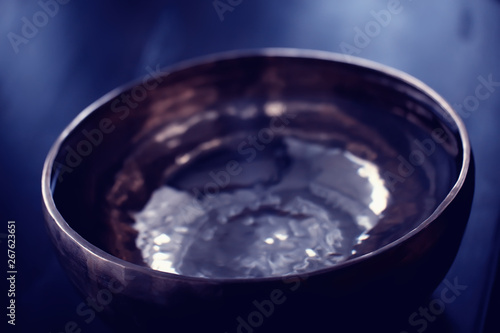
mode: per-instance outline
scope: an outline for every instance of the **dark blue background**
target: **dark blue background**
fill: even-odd
[[[57,12],[39,27],[16,51],[9,39],[9,32],[22,36],[23,18],[31,22],[42,8],[36,1],[5,1],[0,2],[0,233],[6,234],[8,220],[16,220],[18,265],[17,322],[21,332],[36,327],[36,332],[61,332],[68,321],[76,321],[84,332],[107,332],[98,318],[87,325],[74,311],[82,301],[73,289],[57,261],[44,228],[40,200],[40,182],[42,163],[51,145],[62,130],[81,110],[110,90],[146,74],[146,67],[166,66],[188,58],[231,49],[270,47],[294,47],[341,52],[342,42],[355,46],[356,29],[365,29],[374,18],[371,12],[386,9],[388,1],[278,0],[246,0],[225,13],[223,22],[214,8],[212,0],[144,2],[72,0],[59,6]],[[387,24],[373,33],[366,45],[359,45],[357,55],[406,71],[431,86],[453,105],[461,104],[475,92],[479,75],[500,82],[500,2],[495,0],[461,1],[401,0],[399,14],[393,14]],[[447,278],[451,281],[455,278],[468,287],[429,328],[444,332],[480,332],[485,320],[499,251],[500,175],[498,168],[500,160],[500,86],[490,96],[464,117],[472,142],[477,164],[477,187],[471,218],[458,256]],[[492,332],[500,330],[492,315],[488,324]],[[1,310],[6,303],[6,292],[0,290]],[[0,254],[0,269],[4,270],[4,256]],[[400,329],[415,332],[415,328],[408,325]],[[5,238],[0,238],[2,253],[5,248]],[[491,304],[498,304],[498,291]],[[7,321],[2,309],[0,320]]]

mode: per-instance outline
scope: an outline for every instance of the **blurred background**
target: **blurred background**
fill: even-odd
[[[40,182],[43,161],[51,145],[69,122],[88,105],[114,88],[147,74],[149,68],[164,67],[186,59],[227,50],[272,47],[307,48],[351,54],[403,70],[428,84],[458,109],[469,130],[477,165],[475,197],[470,220],[458,256],[446,279],[468,287],[433,321],[428,321],[427,332],[500,332],[500,277],[495,278],[500,247],[500,174],[498,170],[500,159],[500,1],[430,0],[337,1],[333,0],[199,0],[134,2],[105,0],[92,2],[73,0],[10,1],[3,0],[0,4],[0,252],[1,277],[6,275],[6,237],[8,220],[16,220],[16,247],[18,278],[16,285],[16,329],[21,332],[65,332],[67,323],[74,321],[81,332],[108,332],[98,318],[86,323],[75,311],[82,300],[70,284],[58,263],[45,230],[41,207]],[[0,308],[5,309],[7,305],[6,287],[0,291]],[[479,99],[476,95],[478,85],[483,85],[482,92],[488,91],[488,97]],[[399,332],[417,332],[417,327],[409,324]],[[433,297],[438,299],[442,284]],[[2,325],[7,321],[2,309]]]

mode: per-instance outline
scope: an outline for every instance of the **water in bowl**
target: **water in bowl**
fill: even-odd
[[[157,270],[194,277],[226,278],[270,277],[309,272],[335,265],[353,254],[356,246],[368,237],[367,233],[380,219],[391,198],[376,165],[341,149],[293,137],[277,137],[269,144],[255,143],[246,145],[244,149],[229,150],[222,144],[200,158],[187,154],[178,158],[179,170],[170,176],[162,187],[155,190],[142,210],[131,213],[136,221],[133,227],[137,232],[135,244],[146,264]]]

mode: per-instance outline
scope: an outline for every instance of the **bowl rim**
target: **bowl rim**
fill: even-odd
[[[265,282],[297,278],[303,278],[335,271],[363,262],[395,247],[413,237],[431,224],[448,206],[455,198],[463,186],[471,164],[471,147],[465,124],[449,103],[434,90],[418,79],[400,70],[369,60],[345,54],[318,50],[286,48],[263,48],[259,49],[234,50],[211,54],[182,61],[162,68],[161,74],[165,75],[208,63],[232,60],[239,58],[262,57],[289,58],[328,61],[352,65],[374,71],[404,83],[413,89],[424,94],[436,103],[447,115],[456,127],[461,140],[463,155],[461,168],[456,182],[446,196],[431,214],[416,227],[399,238],[373,251],[328,267],[305,273],[296,273],[282,276],[234,278],[217,278],[195,277],[164,272],[123,260],[103,250],[89,242],[74,230],[66,221],[60,213],[57,208],[52,195],[52,172],[55,159],[64,141],[70,136],[74,129],[92,113],[124,92],[140,83],[140,78],[114,89],[92,103],[79,113],[61,133],[51,147],[44,162],[41,180],[42,204],[45,213],[49,215],[51,220],[45,218],[46,224],[55,223],[56,227],[81,248],[96,259],[106,261],[133,271],[162,278],[195,281],[201,282],[228,283]]]

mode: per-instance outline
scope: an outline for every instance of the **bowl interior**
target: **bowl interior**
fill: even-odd
[[[166,272],[198,277],[227,278],[279,276],[318,270],[376,250],[402,237],[423,222],[446,197],[456,182],[463,163],[462,142],[452,119],[442,105],[421,88],[386,71],[331,59],[285,56],[246,55],[202,62],[180,67],[109,96],[71,130],[60,145],[53,169],[53,190],[56,207],[72,228],[92,244],[119,258]]]

